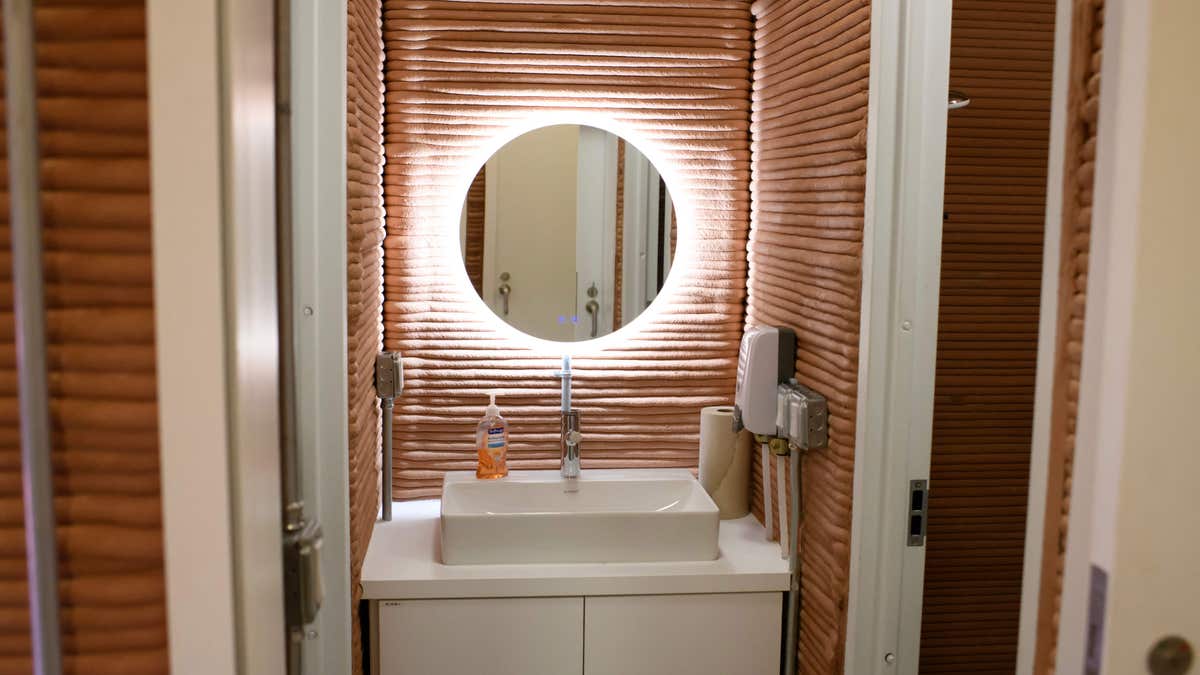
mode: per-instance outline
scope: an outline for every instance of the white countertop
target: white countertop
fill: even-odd
[[[789,583],[787,560],[780,557],[779,543],[766,540],[764,528],[752,516],[720,522],[718,560],[685,562],[468,565],[449,566],[441,564],[439,524],[440,500],[427,500],[393,503],[393,521],[376,523],[360,578],[364,599],[384,600],[388,599],[623,595],[755,592],[787,591]]]

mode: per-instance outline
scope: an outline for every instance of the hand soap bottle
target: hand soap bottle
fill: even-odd
[[[507,475],[508,427],[507,421],[501,416],[496,401],[496,392],[489,392],[490,402],[477,426],[476,435],[476,443],[478,456],[477,479],[493,479],[502,478]]]

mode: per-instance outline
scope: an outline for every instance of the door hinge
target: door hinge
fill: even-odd
[[[297,636],[303,633],[303,628],[314,621],[324,600],[324,591],[320,565],[320,557],[323,540],[322,528],[318,520],[305,518],[303,502],[296,502],[289,505],[285,516],[284,549],[285,564],[286,614],[289,634]]]
[[[907,546],[912,547],[919,547],[925,545],[928,502],[928,482],[924,480],[911,480],[909,485]]]

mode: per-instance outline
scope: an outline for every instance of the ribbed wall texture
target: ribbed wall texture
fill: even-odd
[[[136,675],[168,672],[159,475],[151,256],[145,19],[143,3],[94,0],[87,2],[40,1],[36,11],[45,282],[61,606],[65,673],[84,675]],[[12,300],[7,161],[3,164],[0,207],[4,249],[0,270],[0,381],[0,520],[0,674],[32,673],[26,596]]]
[[[473,430],[491,388],[499,389],[501,409],[511,423],[510,468],[553,468],[559,463],[558,369],[562,350],[523,339],[499,327],[467,281],[454,238],[448,237],[469,179],[490,150],[550,110],[615,124],[675,179],[671,192],[694,208],[692,236],[662,300],[609,348],[579,348],[575,360],[575,405],[582,410],[584,467],[641,466],[696,467],[699,408],[732,400],[746,280],[745,249],[749,216],[749,114],[750,6],[746,0],[621,0],[604,3],[426,0],[390,0],[385,3],[387,161],[385,179],[387,218],[384,312],[387,348],[404,352],[407,368],[406,391],[396,410],[394,483],[400,498],[437,496],[444,470],[474,468]]]
[[[483,290],[484,246],[485,232],[486,167],[480,169],[471,184],[466,197],[466,211],[464,260],[470,282],[475,291],[482,296]]]
[[[347,309],[348,351],[350,518],[353,666],[355,674],[362,671],[357,605],[361,595],[359,583],[361,568],[375,521],[379,502],[380,416],[374,385],[374,361],[382,342],[382,242],[385,231],[382,186],[383,144],[382,136],[383,100],[381,9],[379,0],[348,0],[347,103],[347,181],[347,237],[348,287]]]
[[[1021,589],[1038,332],[1055,13],[1055,0],[956,0],[952,20],[950,84],[972,97],[970,107],[950,112],[948,128],[939,321],[920,673],[1013,673],[1015,665]]]
[[[804,519],[801,540],[802,605],[800,649],[802,673],[819,675],[843,672],[849,568],[853,456],[858,367],[862,237],[864,220],[870,17],[868,0],[763,0],[753,6],[756,20],[753,97],[753,164],[748,323],[791,326],[799,337],[796,378],[828,397],[830,413],[830,447],[810,453],[804,461]],[[761,467],[754,452],[752,509],[763,518]]]
[[[1091,227],[1103,32],[1104,0],[1075,0],[1073,9],[1064,172],[1059,285],[1055,347],[1056,358],[1051,421],[1051,433],[1038,621],[1035,674],[1052,675],[1054,671],[1074,455]]]

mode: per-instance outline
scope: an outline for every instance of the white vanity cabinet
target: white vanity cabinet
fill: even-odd
[[[779,672],[782,596],[779,592],[527,598],[481,598],[383,601],[378,604],[377,630],[379,665],[381,675],[719,675],[765,675]]]
[[[380,675],[577,675],[583,671],[584,643],[584,598],[487,598],[389,601],[380,603],[378,614]]]
[[[772,675],[779,672],[782,606],[782,593],[733,593],[727,594],[608,596],[585,598],[584,675]]]
[[[370,605],[367,639],[373,674],[384,675],[778,675],[785,592],[791,579],[777,542],[768,541],[762,526],[751,516],[719,523],[719,558],[711,560],[622,563],[540,563],[445,565],[440,548],[440,504],[435,501],[395,503],[392,521],[376,524],[362,570],[361,595]]]

